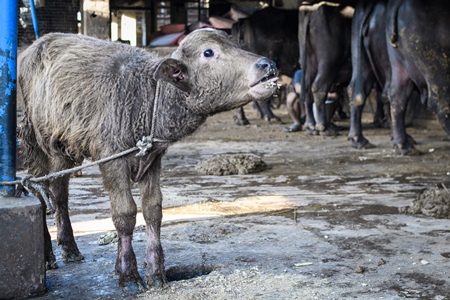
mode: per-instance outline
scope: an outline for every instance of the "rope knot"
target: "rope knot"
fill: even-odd
[[[31,178],[35,178],[33,177],[35,176],[27,174],[29,175],[27,175],[22,178],[21,177],[20,184],[25,187],[29,187],[31,183],[30,180]]]
[[[144,156],[147,152],[147,151],[151,149],[153,145],[152,137],[148,136],[144,136],[141,140],[137,142],[136,147],[139,148],[139,152],[135,155],[138,157]]]

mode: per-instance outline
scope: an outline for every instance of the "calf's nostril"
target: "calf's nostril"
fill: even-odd
[[[271,71],[272,70],[276,69],[276,64],[272,61],[266,58],[262,58],[257,64],[257,66],[258,68],[267,72]]]
[[[270,61],[268,59],[264,58],[263,58],[257,63],[257,67],[262,70],[266,70],[270,68]]]

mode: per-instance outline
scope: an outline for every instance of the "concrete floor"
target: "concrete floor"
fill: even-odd
[[[114,230],[110,219],[108,198],[102,189],[100,176],[97,167],[84,168],[83,175],[72,180],[70,206],[72,222],[78,245],[86,259],[81,263],[63,264],[56,242],[54,247],[60,269],[47,271],[48,293],[40,299],[257,299],[450,299],[450,220],[399,213],[399,208],[411,205],[422,190],[443,184],[450,188],[450,144],[448,138],[436,122],[430,121],[407,130],[419,142],[416,146],[423,154],[419,156],[397,156],[393,153],[388,129],[373,129],[368,118],[365,122],[365,135],[377,147],[366,150],[353,150],[346,138],[347,129],[335,137],[307,136],[304,132],[284,133],[282,124],[268,123],[258,118],[251,109],[246,108],[251,125],[242,128],[233,124],[231,112],[211,117],[198,133],[171,147],[163,162],[162,187],[164,206],[162,241],[166,258],[166,268],[170,282],[169,289],[152,290],[136,296],[124,295],[118,286],[114,268],[116,245],[98,246],[97,241],[101,235]],[[217,154],[257,154],[268,164],[269,169],[258,174],[225,176],[202,176],[194,168],[199,161]],[[139,215],[134,242],[135,249],[142,276],[145,241],[143,216]],[[283,107],[275,112],[288,124],[289,120]],[[53,219],[49,216],[48,223],[54,237]],[[348,120],[338,124],[348,127]],[[136,202],[141,205],[135,189]]]

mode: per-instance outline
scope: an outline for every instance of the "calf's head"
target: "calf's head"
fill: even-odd
[[[176,51],[175,50],[171,57],[181,62],[186,66],[185,75],[181,75],[183,80],[177,82],[176,86],[188,92],[187,104],[190,109],[199,114],[210,115],[242,106],[254,100],[262,100],[267,98],[275,92],[278,73],[275,63],[268,59],[240,49],[231,36],[219,30],[207,29],[200,29],[189,34],[182,42]],[[189,79],[181,85],[181,81],[186,81],[185,76]],[[177,77],[179,73],[175,72],[173,76]]]

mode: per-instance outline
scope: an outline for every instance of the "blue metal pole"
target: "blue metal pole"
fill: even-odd
[[[0,181],[11,181],[15,180],[16,172],[16,85],[17,47],[17,33],[18,11],[18,0],[1,0],[0,3]],[[5,185],[0,187],[0,195],[9,197],[14,195],[15,189],[14,185]]]
[[[38,23],[37,17],[34,0],[29,0],[31,13],[32,19],[32,21],[36,38],[37,39],[40,37]]]

